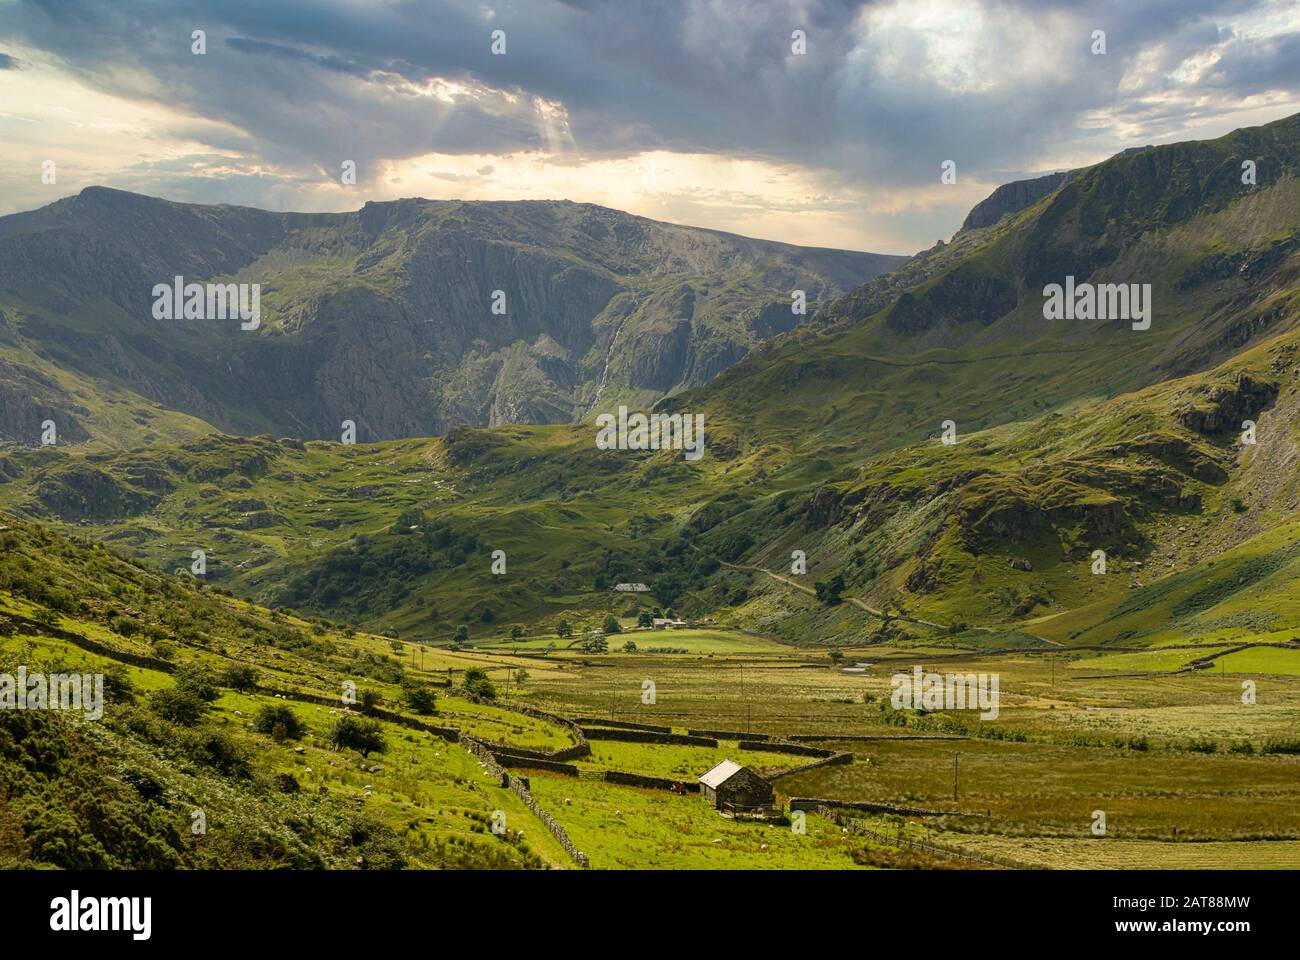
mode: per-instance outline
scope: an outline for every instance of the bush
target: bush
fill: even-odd
[[[621,632],[621,627],[618,620],[613,614],[609,614],[604,619],[602,630],[605,634],[616,634]]]
[[[150,709],[161,718],[185,726],[194,726],[207,714],[208,704],[203,699],[178,686],[154,691],[149,700]]]
[[[255,732],[269,735],[278,742],[288,739],[300,739],[306,731],[305,725],[288,706],[281,704],[271,704],[262,707],[255,716],[253,727]]]
[[[371,753],[385,753],[388,749],[381,724],[377,721],[345,715],[338,718],[328,734],[328,739],[335,750],[356,749],[364,759]]]
[[[827,605],[838,605],[841,601],[841,596],[845,588],[843,577],[839,574],[835,574],[829,581],[817,581],[814,585],[817,598]]]
[[[497,697],[495,688],[485,671],[479,668],[466,669],[463,681],[463,687],[470,693],[484,699],[493,700]]]
[[[230,665],[222,674],[220,683],[224,686],[239,692],[247,692],[255,689],[259,674],[253,667],[241,664]]]
[[[185,751],[194,761],[215,770],[225,776],[246,777],[251,776],[251,766],[248,750],[229,734],[220,730],[207,730],[193,733],[185,744]]]
[[[129,704],[135,702],[135,689],[124,666],[120,664],[111,664],[104,671],[104,694],[106,702],[118,704]]]
[[[207,703],[216,700],[220,694],[220,690],[207,669],[194,665],[186,665],[176,669],[173,676],[176,687]]]
[[[427,715],[436,713],[436,694],[433,689],[425,685],[410,684],[403,689],[403,696],[408,706],[418,714]]]

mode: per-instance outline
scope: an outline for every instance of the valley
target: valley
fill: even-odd
[[[1300,116],[1208,140],[1142,148],[1003,197],[950,239],[907,260],[781,245],[649,221],[590,205],[403,200],[327,216],[178,204],[97,188],[0,222],[0,390],[0,669],[104,674],[109,705],[100,724],[45,711],[0,714],[0,861],[10,866],[387,868],[1293,868],[1300,864],[1300,547]],[[258,331],[138,325],[137,281],[158,273],[262,286]],[[897,705],[893,677],[916,669],[997,679],[997,711]],[[1044,299],[1083,286],[1142,291],[1134,311],[1049,315]],[[736,807],[702,777],[730,761],[763,802]],[[112,278],[75,254],[92,242],[111,252]],[[47,417],[60,424],[58,444],[38,444],[34,430]],[[805,286],[811,315],[797,319],[788,298]],[[1258,160],[1257,184],[1236,176],[1245,155]],[[494,291],[515,307],[481,317]]]

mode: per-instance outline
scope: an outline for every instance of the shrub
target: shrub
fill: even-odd
[[[247,692],[252,690],[257,686],[258,672],[253,667],[241,664],[230,665],[222,674],[220,684],[229,688],[241,692]]]
[[[845,588],[843,577],[839,574],[835,574],[829,581],[816,581],[814,585],[817,598],[827,605],[835,605],[841,603],[841,596]]]
[[[173,675],[176,686],[208,704],[217,699],[220,694],[220,690],[207,670],[196,665],[187,665],[177,668]]]
[[[269,704],[261,708],[256,715],[252,726],[256,732],[269,735],[278,742],[287,739],[300,739],[306,731],[305,725],[291,708],[282,704]]]
[[[463,687],[471,694],[490,700],[495,699],[497,694],[494,686],[484,670],[479,667],[466,670],[463,680]]]
[[[345,715],[336,720],[328,735],[328,739],[335,750],[356,749],[364,759],[372,752],[381,753],[387,752],[387,743],[384,737],[382,726],[378,721]]]
[[[190,735],[184,745],[185,751],[195,762],[215,770],[225,776],[240,777],[247,777],[251,775],[251,764],[248,750],[226,731],[210,729],[203,731],[197,731]]]
[[[150,698],[149,703],[151,710],[163,719],[185,726],[193,726],[203,718],[209,708],[207,702],[178,686],[154,691]]]
[[[432,688],[422,684],[410,684],[403,688],[403,696],[408,706],[418,714],[427,715],[436,713],[436,694]]]

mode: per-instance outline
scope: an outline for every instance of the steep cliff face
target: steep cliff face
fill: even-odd
[[[1063,171],[1025,180],[1015,181],[1000,186],[987,198],[972,208],[961,226],[962,231],[995,225],[1003,216],[1019,212],[1053,192],[1075,175],[1078,171]]]
[[[559,202],[469,202],[410,200],[368,204],[354,213],[305,215],[179,204],[102,188],[92,188],[38,210],[0,219],[0,361],[6,364],[0,392],[0,439],[31,442],[44,410],[61,422],[65,439],[121,444],[96,396],[107,386],[230,431],[336,438],[345,419],[356,422],[360,440],[445,433],[452,425],[563,422],[590,416],[605,401],[649,404],[677,389],[703,384],[770,335],[804,320],[790,311],[791,290],[804,290],[810,305],[831,298],[900,263],[906,258],[802,248],[650,221],[596,206]],[[189,282],[260,284],[260,329],[241,331],[238,320],[154,320],[152,289],[177,275]],[[87,385],[79,396],[40,370],[51,364]]]

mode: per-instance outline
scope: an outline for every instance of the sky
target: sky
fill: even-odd
[[[1006,181],[1097,162],[1126,147],[1212,137],[1300,112],[1300,0],[897,0],[857,3],[828,0],[536,0],[502,3],[459,0],[0,0],[0,214],[30,209],[96,184],[189,202],[242,204],[276,210],[339,211],[398,197],[483,200],[560,199],[601,204],[653,218],[799,244],[909,255],[953,234],[972,205]],[[944,161],[955,163],[956,183],[941,182]]]

